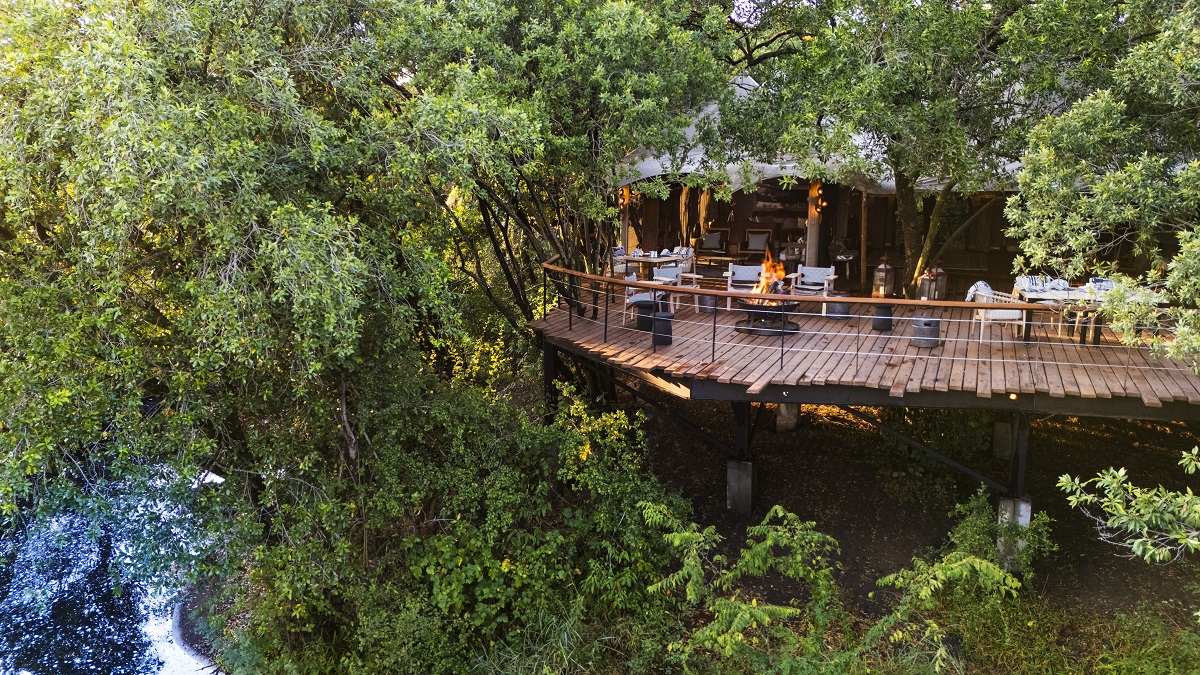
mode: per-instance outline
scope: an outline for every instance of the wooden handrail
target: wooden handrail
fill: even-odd
[[[661,291],[666,290],[675,293],[686,293],[692,295],[707,295],[719,297],[798,302],[807,302],[863,304],[903,306],[919,306],[941,308],[1048,310],[1053,309],[1044,304],[1024,302],[986,303],[961,301],[935,301],[894,298],[867,298],[844,296],[802,295],[747,293],[706,289],[705,288],[666,286],[662,284],[628,280],[585,273],[551,264],[556,257],[540,264],[545,270],[570,275],[584,280],[627,287]]]

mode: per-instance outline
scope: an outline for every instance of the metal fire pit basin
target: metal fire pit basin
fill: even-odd
[[[777,304],[764,304],[739,298],[735,300],[739,309],[746,312],[748,318],[735,322],[735,331],[753,335],[765,336],[791,335],[799,332],[799,327],[797,323],[786,319],[786,313],[795,313],[800,305],[799,301],[782,301]]]

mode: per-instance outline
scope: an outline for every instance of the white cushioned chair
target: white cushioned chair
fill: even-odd
[[[974,321],[979,321],[980,325],[979,342],[983,343],[987,324],[992,323],[1008,324],[1013,326],[1015,338],[1024,325],[1025,313],[1020,309],[981,308],[974,311]],[[1011,294],[992,290],[986,282],[980,281],[970,287],[966,294],[965,301],[971,302],[1003,304],[1020,302],[1017,298]]]
[[[622,325],[625,325],[627,318],[631,316],[636,316],[638,310],[635,303],[654,301],[660,293],[632,287],[626,287],[624,308],[622,314]],[[638,281],[637,274],[630,274],[624,278],[627,281]]]
[[[683,273],[683,268],[679,265],[673,265],[656,268],[654,280],[661,283],[666,286],[677,287],[681,285]],[[670,303],[674,312],[680,300],[679,294],[673,293],[667,295]]]
[[[757,284],[763,272],[763,265],[738,265],[731,263],[727,272],[723,273],[727,280],[727,291],[749,291]],[[731,309],[732,299],[727,297],[727,310]]]
[[[834,283],[838,277],[833,266],[826,268],[800,266],[797,272],[787,275],[787,279],[791,279],[790,288],[791,293],[795,295],[825,295],[834,290]]]
[[[679,288],[700,288],[700,280],[703,276],[695,272],[695,248],[679,246],[672,251],[672,255],[679,256],[681,261],[669,267],[678,267],[680,271],[674,285]],[[681,304],[681,296],[677,294],[674,298],[674,306]],[[698,310],[698,299],[695,303]]]

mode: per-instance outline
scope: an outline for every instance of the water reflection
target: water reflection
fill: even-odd
[[[119,582],[110,568],[114,542],[109,534],[88,537],[88,520],[77,516],[62,516],[40,530],[12,540],[0,539],[0,555],[5,560],[0,570],[0,673],[28,672],[36,675],[98,673],[125,675],[157,673],[163,665],[143,629],[145,592],[136,584]]]

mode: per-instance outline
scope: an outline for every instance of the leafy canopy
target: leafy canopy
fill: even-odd
[[[1112,84],[1098,90],[1062,114],[1045,119],[1030,134],[1019,178],[1021,193],[1011,199],[1006,213],[1014,225],[1009,234],[1021,240],[1023,256],[1016,262],[1021,269],[1042,270],[1073,278],[1090,274],[1115,275],[1127,286],[1106,300],[1115,328],[1131,341],[1143,338],[1142,327],[1171,329],[1171,340],[1154,339],[1155,345],[1174,358],[1193,359],[1200,347],[1200,319],[1195,310],[1200,302],[1200,241],[1196,232],[1200,207],[1200,139],[1197,113],[1200,61],[1195,46],[1200,37],[1200,4],[1192,0],[1164,3],[1130,3],[1128,22],[1146,26],[1111,69]],[[1159,296],[1130,291],[1132,284],[1152,288]],[[1155,299],[1173,307],[1160,314]]]

